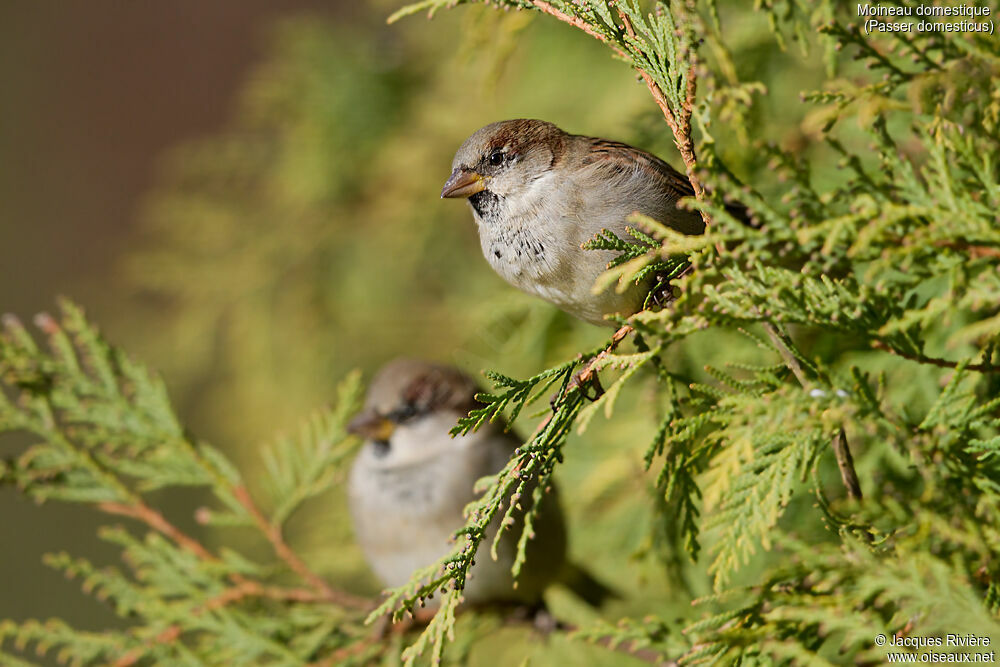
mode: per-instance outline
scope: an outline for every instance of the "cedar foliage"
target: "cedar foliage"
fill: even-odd
[[[456,614],[471,560],[489,556],[483,530],[535,478],[540,495],[583,439],[622,428],[634,411],[620,396],[640,385],[654,396],[641,407],[657,421],[642,458],[649,471],[649,533],[641,548],[614,556],[653,559],[676,584],[646,593],[641,617],[614,606],[570,633],[572,637],[679,663],[853,663],[885,660],[874,634],[928,636],[959,632],[1000,638],[1000,270],[1000,176],[996,159],[1000,136],[1000,52],[993,37],[961,33],[863,35],[849,9],[834,3],[766,3],[769,48],[795,50],[823,60],[828,79],[820,89],[801,91],[818,151],[754,140],[753,99],[769,94],[766,83],[742,76],[727,36],[732,29],[725,3],[495,0],[497,8],[539,11],[587,32],[640,72],[699,192],[690,202],[709,222],[705,235],[687,238],[638,215],[629,240],[604,233],[589,246],[623,251],[594,289],[616,289],[655,273],[665,275],[674,300],[631,317],[599,348],[579,348],[523,379],[491,370],[483,407],[460,421],[455,431],[470,431],[501,415],[524,422],[534,404],[542,418],[505,468],[486,484],[450,554],[371,607],[325,582],[285,544],[281,528],[304,501],[336,485],[354,445],[341,428],[357,400],[358,379],[347,379],[336,407],[269,449],[263,506],[227,457],[183,431],[158,380],[102,341],[76,308],[67,304],[61,321],[39,319],[50,348],[40,349],[18,321],[8,318],[0,350],[0,427],[29,434],[40,443],[3,465],[1,478],[33,498],[80,502],[146,523],[146,536],[109,528],[101,537],[120,546],[129,571],[105,570],[66,554],[49,560],[133,623],[127,630],[85,634],[57,621],[0,624],[6,662],[30,664],[12,652],[31,643],[83,665],[107,662],[336,664],[392,658],[400,647],[395,640],[374,641],[363,620],[400,619],[432,597],[439,609],[428,625],[405,638],[404,662],[463,658],[486,628]],[[210,551],[175,528],[148,503],[147,493],[162,486],[203,486],[215,496],[201,521],[254,531],[275,548],[272,563],[255,562],[231,547]],[[427,0],[398,11],[392,18],[473,3]],[[732,216],[733,204],[745,205],[756,225],[746,226]],[[625,455],[613,438],[601,443],[604,460]],[[520,538],[521,552],[532,531],[530,513]],[[307,201],[297,213],[314,225]],[[837,176],[816,175],[835,163]]]

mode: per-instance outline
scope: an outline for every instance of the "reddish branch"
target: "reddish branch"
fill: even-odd
[[[913,354],[904,352],[896,349],[880,340],[874,340],[871,344],[874,348],[887,351],[893,354],[912,361],[944,368],[955,369],[959,366],[959,362],[955,362],[943,359],[931,357],[921,354]],[[965,370],[984,373],[995,373],[1000,372],[1000,366],[995,365],[987,361],[986,363],[974,364],[968,364],[964,366]]]
[[[238,586],[219,597],[229,602],[250,596],[258,596],[280,599],[304,601],[326,601],[357,609],[365,609],[370,605],[368,600],[334,589],[320,577],[309,569],[284,541],[279,528],[269,522],[256,506],[244,486],[233,488],[234,495],[252,516],[280,558],[315,589],[313,593],[302,589],[289,589],[277,587],[269,587],[236,574],[230,577]],[[218,562],[218,558],[197,541],[186,534],[171,523],[158,511],[138,501],[132,504],[113,502],[98,503],[97,508],[109,514],[125,516],[139,520],[206,562]]]
[[[367,609],[370,605],[368,600],[334,589],[323,579],[309,568],[287,544],[284,540],[280,525],[270,522],[257,507],[245,486],[240,485],[233,488],[233,495],[248,512],[272,546],[275,552],[289,567],[293,571],[306,581],[315,589],[321,593],[323,599],[348,607],[359,609]]]
[[[624,58],[628,58],[627,54],[616,44],[608,40],[606,36],[594,30],[587,22],[580,18],[568,15],[553,6],[549,3],[543,0],[532,0],[532,4],[541,11],[550,15],[581,30],[609,46],[620,56]]]
[[[302,588],[285,588],[274,586],[268,586],[254,580],[244,579],[235,586],[226,590],[203,605],[199,611],[209,611],[219,609],[228,605],[246,598],[254,597],[301,602],[323,602],[328,601],[323,594],[313,590]]]
[[[149,648],[158,644],[167,644],[175,641],[181,636],[181,630],[179,626],[175,625],[171,625],[147,643],[146,647],[132,649],[121,656],[118,660],[113,663],[114,667],[129,667],[137,662],[148,653]]]
[[[572,379],[567,391],[573,387],[585,387],[594,380],[599,369],[597,367],[601,361],[614,351],[617,347],[634,329],[631,325],[624,325],[613,334],[607,347],[590,360],[586,367]],[[533,441],[539,434],[543,432],[550,422],[554,414],[550,412],[543,421],[539,423],[528,442]],[[520,472],[528,459],[523,459],[514,467],[513,472]],[[557,394],[556,397],[561,398],[563,394]]]
[[[209,601],[193,613],[201,613],[218,609],[249,597],[254,597],[301,602],[329,602],[356,609],[367,609],[370,605],[368,600],[334,589],[305,565],[284,541],[279,528],[266,520],[243,486],[233,488],[234,495],[252,516],[278,555],[294,571],[311,585],[312,589],[269,586],[237,574],[230,574],[229,578],[235,585]],[[206,562],[216,563],[220,560],[201,544],[168,521],[163,515],[139,500],[130,504],[115,502],[98,503],[97,508],[109,514],[129,517],[140,521]],[[114,662],[115,667],[130,667],[146,656],[152,646],[174,642],[181,636],[182,630],[178,625],[172,625],[143,646],[131,649]]]
[[[263,597],[280,600],[291,600],[303,602],[325,601],[325,598],[310,590],[304,589],[288,589],[272,586],[267,586],[255,581],[242,579],[236,586],[227,590],[198,609],[194,610],[195,615],[218,609],[247,597]],[[131,649],[114,662],[115,667],[129,667],[148,654],[149,649],[156,645],[170,643],[178,640],[182,632],[181,628],[176,624],[170,626],[147,643],[143,647]]]
[[[589,363],[584,370],[579,373],[576,378],[578,384],[584,386],[593,379],[599,369],[597,367],[607,356],[614,352],[617,347],[628,335],[634,331],[632,325],[624,325],[614,333],[607,347],[594,357]]]
[[[143,522],[155,530],[166,536],[183,548],[187,549],[203,560],[211,562],[219,560],[196,540],[185,534],[168,521],[161,513],[151,508],[140,501],[130,505],[116,502],[104,502],[97,505],[98,509],[110,514],[130,517]]]
[[[978,245],[973,245],[959,241],[939,241],[934,244],[938,247],[949,248],[967,252],[973,259],[987,257],[991,257],[996,258],[1000,257],[1000,248]]]
[[[674,135],[675,143],[685,164],[687,175],[698,200],[704,199],[704,189],[696,174],[697,158],[691,135],[691,127],[690,120],[695,99],[697,79],[693,61],[687,73],[685,100],[677,116],[671,109],[662,90],[649,73],[636,65],[636,68],[663,114]],[[619,10],[619,16],[626,32],[631,38],[638,38],[627,14]],[[701,214],[707,226],[711,221],[705,212]]]

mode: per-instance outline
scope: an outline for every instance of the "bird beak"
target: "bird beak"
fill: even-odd
[[[485,185],[482,176],[473,171],[461,168],[456,168],[451,174],[444,186],[441,193],[441,198],[466,198],[485,189]]]
[[[390,420],[380,415],[373,410],[369,409],[361,412],[348,424],[347,428],[348,432],[362,437],[369,440],[378,441],[388,441],[395,429],[395,424]]]

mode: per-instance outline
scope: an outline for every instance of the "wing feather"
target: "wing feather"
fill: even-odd
[[[639,169],[660,186],[663,191],[671,193],[675,199],[694,195],[694,191],[687,177],[679,172],[669,164],[656,156],[623,143],[603,139],[587,137],[589,146],[583,162],[588,165],[592,164],[603,170],[624,175]]]

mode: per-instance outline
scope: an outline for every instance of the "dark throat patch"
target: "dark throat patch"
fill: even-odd
[[[489,223],[493,223],[499,214],[500,200],[499,196],[487,190],[483,190],[470,196],[468,200],[470,204],[482,220]]]

